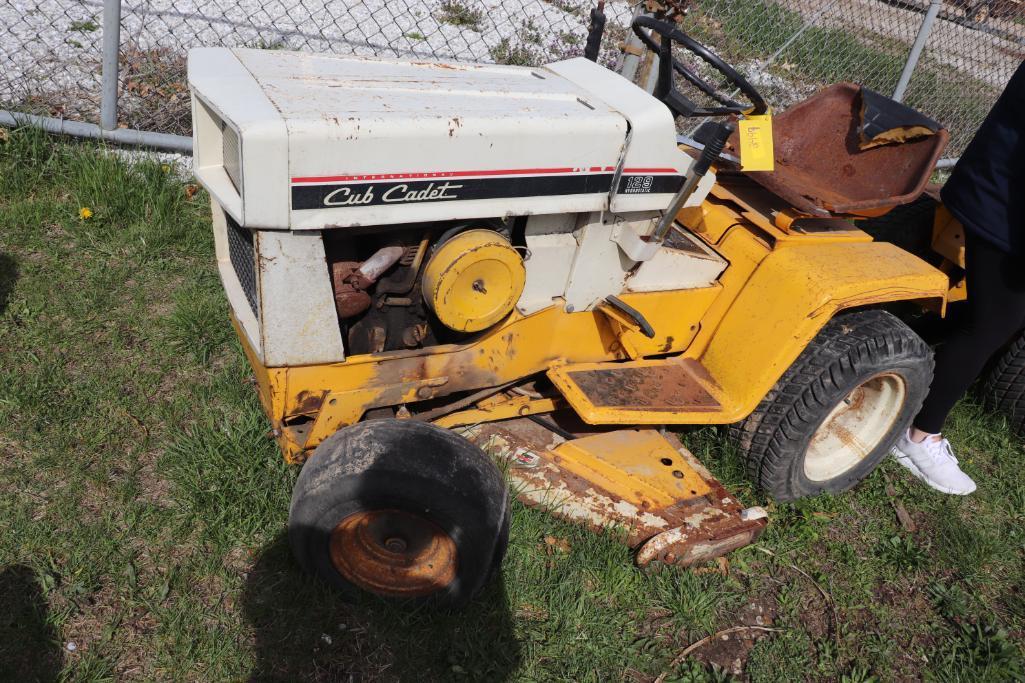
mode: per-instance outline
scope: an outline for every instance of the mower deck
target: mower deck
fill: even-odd
[[[556,516],[597,529],[621,528],[625,543],[637,551],[636,563],[642,567],[654,561],[684,566],[703,562],[756,541],[768,521],[762,508],[744,508],[695,458],[674,436],[651,428],[605,430],[582,424],[569,413],[554,413],[537,422],[528,417],[482,424],[469,428],[464,435],[509,468],[508,473],[521,503],[546,509]]]

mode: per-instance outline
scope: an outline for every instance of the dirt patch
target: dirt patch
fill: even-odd
[[[165,478],[159,475],[156,470],[156,464],[160,456],[159,452],[151,450],[140,455],[138,459],[140,466],[136,473],[138,492],[135,500],[161,508],[168,509],[174,506],[175,500],[172,494],[172,484]]]
[[[102,648],[111,637],[118,617],[115,605],[120,601],[116,590],[109,581],[104,581],[97,590],[85,596],[75,596],[76,586],[58,585],[58,591],[52,593],[52,610],[69,609],[71,614],[61,629],[60,640],[68,663],[73,663],[98,648]]]
[[[813,597],[801,606],[800,622],[813,640],[825,639],[832,636],[832,618],[829,607],[816,592]]]
[[[772,636],[772,632],[755,629],[749,629],[742,631],[722,634],[696,650],[692,656],[699,661],[720,670],[741,680],[747,680],[745,673],[746,664],[751,651],[759,640]],[[756,595],[738,610],[736,626],[771,627],[776,619],[776,600]]]

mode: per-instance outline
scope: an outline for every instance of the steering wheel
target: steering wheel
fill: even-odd
[[[740,73],[705,47],[687,35],[674,24],[647,16],[638,16],[632,23],[632,29],[647,48],[659,55],[659,69],[658,80],[653,95],[665,104],[676,116],[691,117],[713,117],[744,113],[765,114],[768,107],[763,97]],[[671,55],[674,42],[695,55],[722,75],[740,90],[749,101],[750,105],[743,105],[719,93],[716,88],[708,83]],[[701,107],[683,95],[676,89],[673,77],[674,71],[695,87],[721,105],[717,107]],[[643,29],[648,29],[662,38],[659,44]]]

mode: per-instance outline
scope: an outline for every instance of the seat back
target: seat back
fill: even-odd
[[[862,105],[859,86],[849,82],[830,86],[773,118],[775,170],[770,172],[751,172],[747,175],[791,204],[797,211],[814,216],[870,217],[882,215],[895,206],[912,201],[921,194],[948,140],[948,133],[942,127],[929,136],[862,149],[861,145]],[[921,115],[895,102],[887,100],[888,109],[902,108],[921,120]],[[731,143],[736,148],[737,140],[735,136]]]

